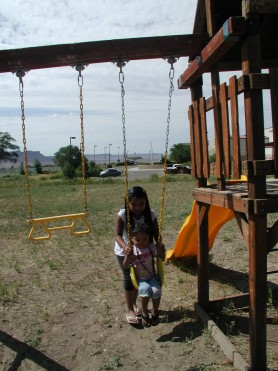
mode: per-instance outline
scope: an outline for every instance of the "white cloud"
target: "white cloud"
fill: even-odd
[[[41,2],[34,0],[2,0],[0,18],[0,48],[5,49],[111,39],[182,34],[190,34],[192,30],[197,1],[171,0],[120,0],[82,0],[78,2],[71,0],[58,1],[48,0]],[[68,144],[70,136],[76,136],[76,144],[80,142],[79,111],[79,88],[77,84],[77,72],[70,67],[29,71],[24,78],[24,97],[26,121],[27,145],[29,150],[39,150],[46,155],[51,155],[61,147]],[[151,142],[155,152],[164,152],[169,86],[169,64],[163,60],[130,61],[124,69],[126,94],[125,98],[126,112],[127,147],[132,152],[149,152]],[[118,146],[122,147],[121,99],[118,77],[119,69],[111,63],[89,65],[83,73],[84,79],[84,102],[85,147],[87,153],[92,153],[94,145],[100,150],[112,142],[111,153],[117,153]],[[20,101],[17,78],[10,73],[0,74],[1,97],[0,102],[1,115],[0,131],[9,131],[22,149],[22,139]],[[176,82],[179,75],[186,69],[188,59],[182,58],[175,65],[175,90],[173,96],[170,136],[170,146],[176,143],[189,141],[189,129],[187,115],[190,94],[188,90],[178,90]]]

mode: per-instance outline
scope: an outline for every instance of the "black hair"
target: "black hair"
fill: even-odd
[[[145,190],[140,186],[134,186],[128,190],[128,200],[129,202],[133,200],[135,198],[141,198],[145,200],[146,205],[143,213],[144,217],[144,223],[148,225],[150,229],[150,241],[153,241],[154,236],[153,229],[153,225],[151,211],[147,194]],[[129,210],[130,220],[130,225],[132,231],[134,228],[134,224],[132,211],[127,207],[126,198],[125,200],[126,219],[128,218],[127,217],[127,210]],[[127,219],[126,221],[126,225],[127,223]]]
[[[152,233],[151,229],[148,224],[143,223],[138,225],[137,225],[132,229],[131,230],[131,236],[135,236],[138,233],[144,233],[148,235],[150,237],[152,237]]]

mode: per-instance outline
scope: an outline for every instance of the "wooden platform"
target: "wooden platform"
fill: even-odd
[[[278,209],[278,179],[269,179],[266,183],[267,186],[266,191],[266,197],[263,199],[250,199],[248,195],[248,183],[246,182],[227,181],[226,183],[225,190],[219,191],[216,184],[213,184],[208,187],[201,187],[193,189],[193,198],[197,201],[207,204],[231,209],[238,212],[260,214],[275,213]]]

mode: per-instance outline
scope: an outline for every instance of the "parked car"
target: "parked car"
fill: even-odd
[[[191,168],[188,166],[180,164],[172,164],[174,165],[167,166],[166,169],[166,173],[169,174],[191,174]]]
[[[104,178],[105,177],[115,177],[123,175],[121,174],[123,173],[119,170],[114,168],[109,168],[105,170],[100,172],[100,177]]]

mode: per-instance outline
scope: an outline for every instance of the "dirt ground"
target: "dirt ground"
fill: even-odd
[[[158,326],[149,328],[133,327],[126,322],[121,275],[113,251],[112,243],[102,244],[99,235],[93,234],[83,238],[54,237],[42,245],[29,242],[24,238],[19,246],[16,238],[2,238],[0,258],[2,262],[1,277],[9,286],[0,286],[4,299],[0,307],[0,370],[74,370],[78,371],[93,370],[177,370],[235,370],[209,333],[197,319],[194,313],[194,304],[197,296],[196,269],[180,262],[167,264],[165,268],[166,283],[164,287],[161,305],[161,321]],[[246,248],[242,246],[241,238],[224,228],[217,239],[211,255],[211,290],[213,297],[221,297],[245,291],[247,286]],[[235,316],[240,315],[242,323],[246,325],[248,313],[224,314],[219,320],[221,325],[242,353],[248,356],[248,332],[242,324],[238,329]],[[278,313],[271,296],[269,309],[268,356],[269,368],[278,370],[277,337],[277,325]],[[237,256],[231,259],[231,251]],[[237,249],[230,250],[237,244]]]

